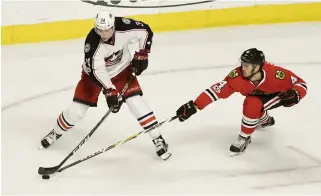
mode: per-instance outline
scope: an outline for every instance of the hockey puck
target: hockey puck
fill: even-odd
[[[50,179],[50,176],[48,175],[42,175],[42,179]]]

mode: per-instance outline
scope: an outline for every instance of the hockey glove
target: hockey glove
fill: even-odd
[[[176,115],[178,116],[179,120],[180,121],[182,122],[186,120],[191,116],[197,112],[196,106],[194,104],[192,100],[187,103],[183,105],[176,111]]]
[[[132,70],[134,74],[138,76],[146,69],[147,69],[148,65],[148,52],[145,50],[140,50],[139,52],[135,52],[134,57],[132,61]]]
[[[109,90],[103,92],[106,98],[107,104],[109,108],[113,108],[112,111],[113,113],[117,113],[120,109],[122,104],[122,102],[119,98],[119,92],[118,94],[117,90],[113,89],[109,89]]]
[[[296,104],[300,101],[300,96],[297,90],[293,88],[294,89],[291,89],[285,92],[281,92],[278,96],[279,96],[281,100],[280,103],[285,107],[290,107]]]

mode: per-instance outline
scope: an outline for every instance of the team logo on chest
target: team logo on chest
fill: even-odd
[[[106,67],[111,66],[118,64],[121,60],[123,56],[123,50],[119,50],[119,51],[113,53],[109,56],[104,58]]]

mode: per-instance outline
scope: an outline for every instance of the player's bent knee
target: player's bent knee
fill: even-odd
[[[247,96],[244,101],[243,106],[243,114],[244,114],[248,117],[256,117],[260,116],[263,105],[263,104],[260,98],[256,96]]]
[[[76,102],[72,102],[72,103],[68,109],[63,112],[65,117],[70,121],[72,122],[76,122],[84,117],[86,113],[90,106]]]
[[[141,96],[139,97],[143,96],[143,95],[142,91],[136,91],[138,92],[134,92],[130,94],[123,96],[125,102],[127,102],[127,100],[133,98],[134,97]]]
[[[141,102],[142,100],[142,95],[138,94],[137,94],[124,98],[126,103],[130,105],[134,104],[138,102]]]

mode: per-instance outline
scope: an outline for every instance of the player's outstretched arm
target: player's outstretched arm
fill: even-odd
[[[224,99],[227,98],[234,93],[234,92],[230,84],[229,85],[229,81],[226,77],[226,80],[224,80],[213,85],[209,88],[204,91],[193,101],[191,100],[188,102],[179,107],[179,108],[176,112],[176,114],[181,122],[185,121],[186,120],[193,115],[199,110],[203,109],[208,105],[220,99]]]

